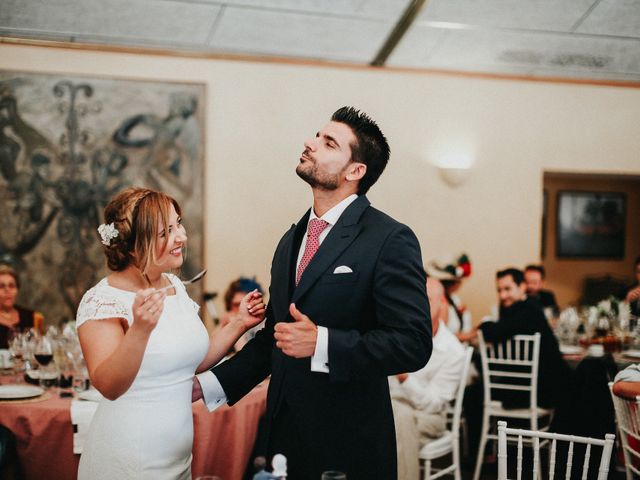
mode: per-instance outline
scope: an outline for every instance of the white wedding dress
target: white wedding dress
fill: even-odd
[[[192,381],[196,369],[206,354],[209,342],[208,334],[197,313],[199,306],[190,299],[182,283],[173,275],[167,275],[178,293],[166,297],[162,314],[149,339],[139,371],[130,388],[116,400],[102,400],[91,423],[80,460],[78,475],[79,480],[150,479],[191,479],[191,457],[193,438],[193,425],[191,401]],[[86,321],[96,321],[107,318],[125,318],[131,326],[133,320],[131,307],[136,294],[111,287],[106,278],[86,292],[79,306],[76,321],[78,328]]]

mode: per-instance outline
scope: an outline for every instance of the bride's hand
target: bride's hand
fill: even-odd
[[[237,320],[236,321],[240,322],[246,331],[247,330],[259,324],[265,317],[266,306],[262,294],[256,289],[245,296],[242,300],[239,309],[238,315],[234,316]]]
[[[164,300],[166,296],[165,292],[158,292],[153,289],[145,289],[137,292],[132,307],[132,312],[134,317],[133,328],[142,330],[149,334],[156,326],[164,307]]]

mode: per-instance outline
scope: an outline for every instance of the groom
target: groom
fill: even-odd
[[[198,376],[194,386],[194,398],[200,398],[200,384],[209,410],[227,401],[231,406],[270,374],[266,419],[269,454],[282,453],[288,458],[289,477],[293,480],[318,480],[324,470],[344,471],[349,479],[396,479],[395,433],[387,376],[415,370],[425,365],[431,353],[431,324],[419,243],[410,229],[372,207],[365,194],[384,170],[389,157],[389,146],[378,125],[365,114],[351,107],[343,107],[334,113],[330,122],[314,137],[306,141],[296,172],[313,190],[313,207],[285,234],[276,248],[271,269],[270,299],[266,314],[266,327],[233,358]]]

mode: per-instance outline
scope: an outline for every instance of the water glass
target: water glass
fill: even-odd
[[[72,384],[73,389],[76,393],[80,393],[85,391],[90,388],[90,381],[87,369],[83,360],[79,362],[75,363],[73,375]]]
[[[321,480],[346,480],[346,474],[338,471],[324,471],[321,476]]]
[[[17,329],[12,329],[9,333],[9,340],[8,338],[9,350],[12,358],[13,368],[12,373],[15,378],[15,383],[22,383],[23,379],[24,363],[24,357],[25,357],[27,348],[25,335]]]
[[[46,390],[51,390],[55,394],[58,390],[60,373],[56,365],[52,363],[44,368],[40,368],[35,371],[38,375],[40,387]]]

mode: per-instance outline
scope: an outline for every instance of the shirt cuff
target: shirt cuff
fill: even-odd
[[[319,326],[317,328],[317,337],[315,350],[314,354],[311,358],[311,371],[325,373],[329,373],[328,356],[328,328]]]
[[[203,395],[203,399],[208,410],[211,412],[227,402],[227,397],[217,377],[210,370],[196,375],[197,378],[200,384]]]

